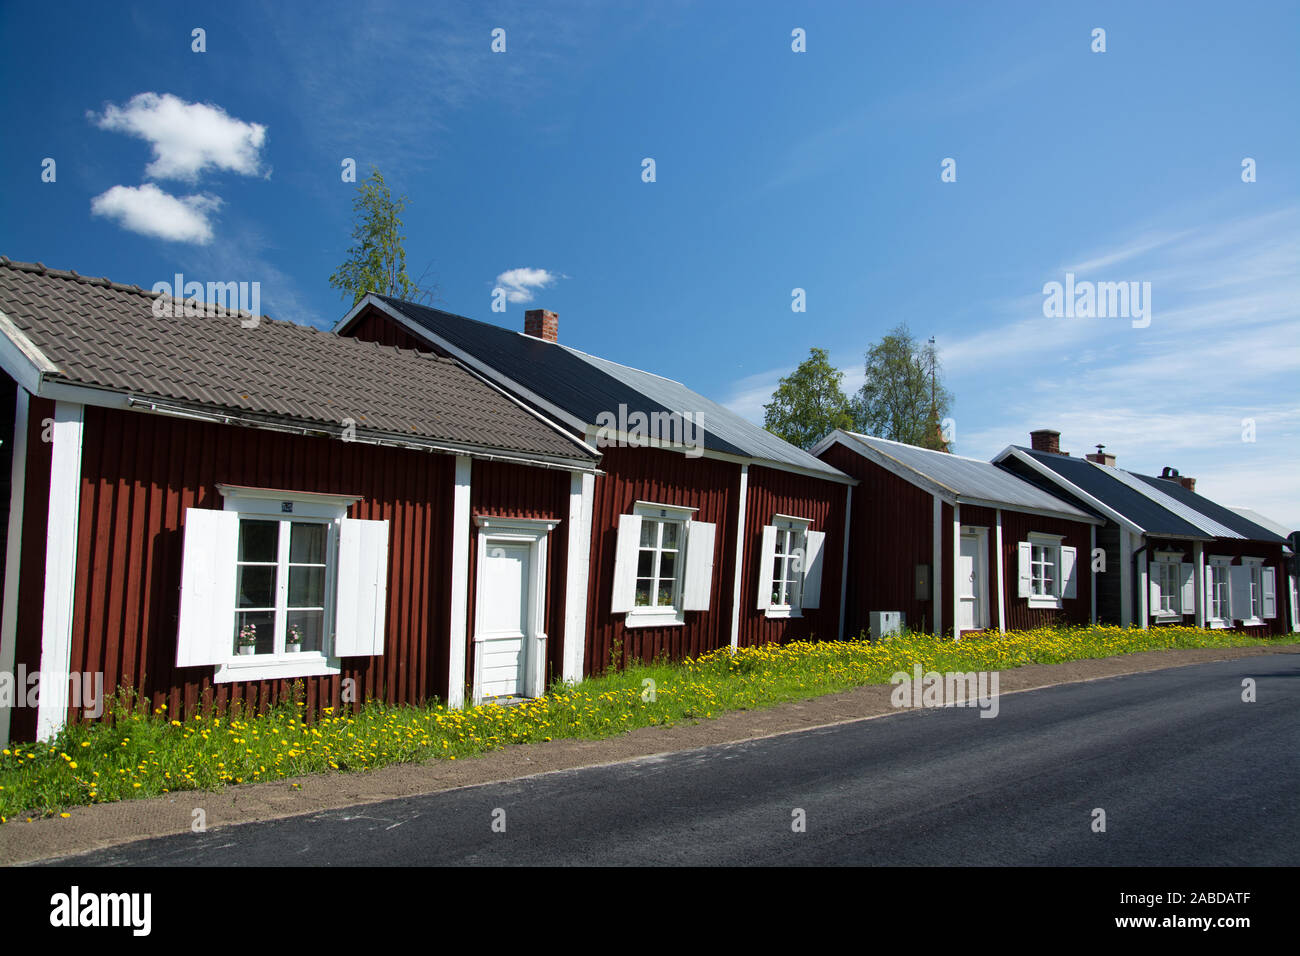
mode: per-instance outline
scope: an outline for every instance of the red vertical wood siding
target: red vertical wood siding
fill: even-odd
[[[21,666],[30,674],[40,669],[44,603],[44,590],[52,444],[43,440],[44,422],[54,418],[55,403],[47,399],[31,397],[29,401],[23,515],[16,628],[14,672]],[[10,736],[15,741],[35,739],[37,726],[37,707],[16,707],[11,710]]]
[[[178,716],[240,700],[260,709],[286,698],[292,682],[270,681],[213,684],[211,668],[175,668],[184,514],[188,507],[221,509],[223,501],[215,485],[225,483],[299,491],[363,496],[349,511],[349,517],[390,521],[385,653],[377,658],[343,658],[341,675],[304,679],[308,707],[339,705],[343,678],[355,678],[360,701],[372,697],[396,704],[446,696],[451,583],[451,531],[455,459],[447,456],[155,416],[142,413],[86,407],[71,664],[73,671],[103,671],[108,693],[120,685],[134,686],[155,708],[164,703]]]
[[[603,673],[612,662],[619,668],[631,661],[692,656],[729,645],[737,513],[740,465],[704,458],[689,458],[679,453],[647,448],[604,448],[601,467],[606,473],[596,478],[594,491],[588,614],[584,671],[587,676]],[[612,592],[619,515],[631,513],[637,500],[697,508],[695,519],[716,524],[713,582],[709,610],[686,612],[684,626],[625,628],[623,614],[612,614]]]
[[[843,559],[844,519],[848,485],[751,465],[748,471],[746,521],[742,545],[743,552],[739,644],[745,646],[802,639],[837,639],[839,635],[839,612]],[[819,609],[803,611],[803,617],[769,618],[757,608],[758,590],[770,588],[770,582],[759,582],[762,528],[770,524],[775,513],[811,519],[810,530],[826,533]],[[723,544],[734,552],[734,538]]]
[[[358,340],[426,352],[435,351],[428,343],[414,335],[388,316],[374,309],[369,308],[359,316],[345,334]]]
[[[540,469],[509,463],[476,461],[472,463],[471,480],[470,604],[468,610],[466,661],[466,700],[470,699],[475,663],[474,633],[477,592],[477,529],[473,518],[481,515],[508,518],[551,519],[561,521],[548,535],[547,548],[545,632],[547,636],[545,683],[548,688],[562,673],[568,558],[570,472]]]
[[[1003,509],[1003,524],[1004,598],[1007,607],[1006,626],[1008,630],[1026,629],[1057,624],[1088,624],[1091,616],[1091,542],[1090,525],[1063,518],[1055,518],[1017,512]],[[1063,600],[1061,609],[1030,608],[1027,599],[1018,597],[1018,543],[1027,540],[1030,532],[1063,535],[1062,544],[1076,548],[1076,598]]]
[[[825,461],[860,481],[853,490],[850,521],[849,570],[845,616],[847,636],[856,637],[866,633],[871,611],[903,611],[907,626],[917,630],[932,630],[934,618],[930,600],[915,600],[915,578],[916,564],[933,564],[933,496],[836,443],[819,455]],[[951,575],[944,574],[944,589],[949,589]]]

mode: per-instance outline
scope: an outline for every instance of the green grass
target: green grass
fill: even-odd
[[[259,716],[238,713],[196,716],[181,722],[132,704],[130,692],[121,692],[110,710],[112,720],[67,726],[52,742],[11,747],[0,754],[0,822],[59,814],[74,806],[326,772],[363,770],[401,762],[466,758],[512,744],[564,738],[603,738],[640,727],[711,718],[727,711],[759,708],[888,681],[893,674],[919,663],[925,671],[988,671],[1176,647],[1220,647],[1295,644],[1296,636],[1260,639],[1229,632],[1176,627],[1149,630],[1090,627],[1038,629],[972,637],[959,641],[907,633],[872,644],[862,641],[787,644],[713,653],[683,662],[639,664],[573,685],[558,685],[545,697],[512,707],[482,706],[452,712],[439,705],[416,707],[367,703],[355,713],[326,711],[306,720],[302,705],[286,704]]]

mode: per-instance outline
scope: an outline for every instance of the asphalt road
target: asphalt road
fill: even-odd
[[[79,865],[624,865],[813,864],[1296,865],[1300,858],[1300,659],[1278,655],[1186,667],[1007,695],[992,720],[972,708],[931,709],[776,737],[280,820],[149,840],[52,862]],[[1242,702],[1242,679],[1256,679],[1257,702]],[[1105,811],[1106,832],[1093,832],[1095,808]],[[803,811],[807,829],[795,833],[796,810]]]

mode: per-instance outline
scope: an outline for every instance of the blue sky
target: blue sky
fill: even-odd
[[[1300,527],[1300,135],[1298,125],[1300,6],[1280,3],[894,4],[649,3],[228,3],[217,5],[0,3],[0,78],[4,85],[0,253],[149,287],[179,271],[192,280],[260,281],[263,312],[326,327],[346,310],[327,280],[348,248],[354,187],[340,179],[343,158],[378,167],[411,202],[405,218],[409,270],[437,280],[441,308],[521,329],[527,307],[558,311],[561,342],[680,380],[758,421],[775,383],[816,345],[828,349],[851,389],[861,381],[861,352],[899,321],[938,341],[955,401],[956,450],[985,459],[1037,426],[1060,428],[1063,448],[1080,455],[1100,441],[1133,471],[1177,467],[1209,495]],[[1069,273],[1086,282],[1150,282],[1150,323],[1141,328],[1125,317],[1045,317],[1043,286]],[[491,312],[491,290],[513,270],[529,278],[504,315]],[[806,290],[807,312],[791,312],[792,289]],[[206,53],[191,51],[193,28],[206,30]],[[941,161],[956,160],[956,182],[941,182]],[[493,29],[506,30],[506,52],[491,52]],[[793,29],[806,30],[806,53],[791,50]],[[643,158],[655,159],[656,182],[642,182]],[[1106,52],[1092,52],[1094,28],[1105,29]],[[1255,160],[1256,182],[1241,181],[1245,157]],[[45,157],[56,160],[55,182],[40,178]]]

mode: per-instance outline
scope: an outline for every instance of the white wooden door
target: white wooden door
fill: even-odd
[[[982,587],[982,555],[980,546],[981,538],[976,535],[962,535],[956,573],[956,583],[958,591],[957,626],[962,630],[983,628]]]
[[[479,630],[477,650],[480,656],[481,692],[484,698],[522,695],[526,682],[529,643],[528,624],[530,565],[531,547],[526,544],[489,544],[483,566],[479,572],[477,593]]]

